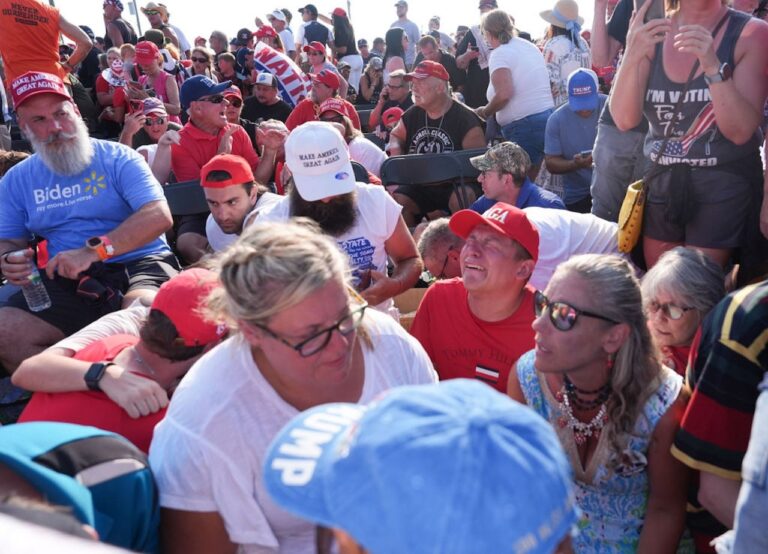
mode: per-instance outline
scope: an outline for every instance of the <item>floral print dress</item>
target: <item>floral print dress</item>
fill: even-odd
[[[662,368],[661,384],[646,402],[625,450],[618,456],[612,454],[606,431],[601,433],[593,455],[586,467],[582,466],[572,430],[559,424],[560,413],[559,404],[547,386],[543,375],[534,370],[535,352],[530,350],[520,358],[517,364],[517,375],[528,405],[552,424],[571,463],[574,472],[577,504],[582,511],[578,534],[573,541],[574,550],[577,554],[628,553],[636,552],[647,506],[649,491],[649,481],[647,467],[647,455],[654,428],[666,411],[675,401],[682,388],[682,378],[669,368]],[[686,545],[679,553],[687,551]]]

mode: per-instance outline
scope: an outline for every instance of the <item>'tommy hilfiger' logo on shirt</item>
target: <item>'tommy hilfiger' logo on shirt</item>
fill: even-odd
[[[500,371],[478,365],[477,364],[475,372],[475,378],[494,384],[499,381]]]
[[[82,183],[78,183],[71,185],[63,186],[58,183],[48,187],[32,189],[35,205],[45,204],[44,209],[68,206],[78,202],[96,197],[99,193],[107,188],[104,175],[97,176],[96,172],[92,171],[89,177],[84,178]]]

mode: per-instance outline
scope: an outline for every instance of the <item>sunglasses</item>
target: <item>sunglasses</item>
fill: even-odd
[[[192,56],[190,59],[191,59],[191,61],[199,63],[208,63],[210,59],[206,58],[200,58]]]
[[[204,102],[208,102],[214,104],[218,104],[223,103],[226,99],[223,95],[219,94],[215,95],[198,99],[198,101]]]
[[[154,119],[146,118],[144,124],[144,125],[148,127],[154,125],[161,125],[165,123],[166,119],[162,117],[161,117]]]
[[[234,97],[233,97],[226,98],[232,107],[238,108],[242,106],[243,102],[240,98]]]
[[[154,10],[145,10],[144,12],[146,16],[157,15],[161,12]]]
[[[568,331],[572,329],[580,316],[585,316],[600,319],[617,325],[619,322],[598,314],[584,310],[578,309],[564,302],[551,302],[542,292],[537,290],[534,296],[534,310],[536,317],[540,317],[545,311],[549,311],[549,319],[556,329],[563,331]]]
[[[682,318],[687,311],[693,310],[696,308],[685,306],[681,307],[671,303],[661,304],[655,301],[651,301],[646,307],[648,312],[656,314],[660,309],[666,317],[672,320],[678,320]]]

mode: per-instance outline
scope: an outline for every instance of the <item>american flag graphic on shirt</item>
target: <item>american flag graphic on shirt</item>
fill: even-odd
[[[712,102],[709,102],[699,113],[685,134],[678,138],[669,140],[665,149],[664,155],[668,156],[681,158],[686,156],[692,145],[701,137],[715,128],[715,116]],[[653,147],[653,152],[658,155],[658,151],[661,147],[662,140],[657,140]]]

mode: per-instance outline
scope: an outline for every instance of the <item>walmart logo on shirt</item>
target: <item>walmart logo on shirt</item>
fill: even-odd
[[[96,171],[91,171],[90,176],[83,179],[82,183],[78,183],[63,186],[58,183],[52,186],[39,189],[32,189],[37,211],[43,211],[51,209],[71,206],[80,202],[90,200],[97,196],[103,191],[107,189],[104,175],[97,175]]]

